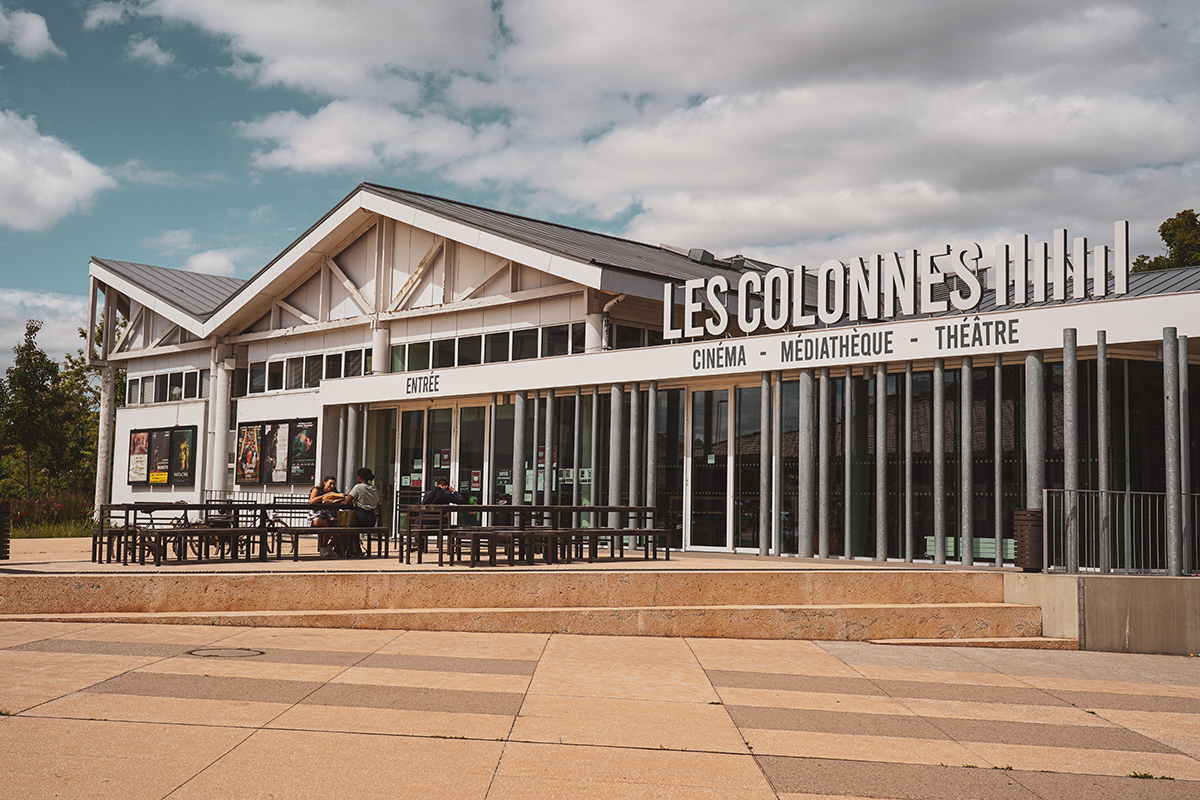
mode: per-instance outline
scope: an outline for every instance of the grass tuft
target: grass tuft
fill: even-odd
[[[49,523],[39,524],[13,529],[11,533],[11,539],[59,538],[82,537],[88,537],[92,535],[93,525],[91,521],[68,523]]]

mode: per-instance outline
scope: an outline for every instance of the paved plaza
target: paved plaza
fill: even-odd
[[[1182,657],[947,647],[902,647],[853,642],[773,641],[74,623],[0,622],[0,793],[11,798],[492,798],[1049,798],[1200,798],[1200,660]]]

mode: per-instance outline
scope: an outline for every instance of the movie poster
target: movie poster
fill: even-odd
[[[164,485],[168,483],[169,479],[171,455],[171,431],[166,429],[150,431],[149,481],[150,485]]]
[[[173,484],[190,485],[194,484],[195,466],[195,455],[194,451],[197,427],[176,428],[170,431],[170,475],[169,482]]]
[[[290,483],[313,485],[315,483],[317,419],[302,419],[290,423]]]
[[[236,470],[236,484],[256,484],[261,482],[261,460],[260,441],[262,428],[261,424],[238,425],[237,465]]]
[[[276,484],[287,483],[289,479],[288,460],[289,438],[289,424],[284,422],[265,423],[261,450],[262,454],[262,474],[263,482]]]
[[[143,484],[148,482],[149,443],[150,435],[149,431],[131,431],[130,440],[128,471],[128,484]]]

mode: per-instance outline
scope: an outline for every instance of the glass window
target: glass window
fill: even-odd
[[[509,360],[509,332],[497,333],[487,334],[485,338],[485,363],[492,363],[505,362]]]
[[[288,390],[302,388],[303,384],[304,368],[304,362],[303,358],[289,358],[286,362],[286,387]]]
[[[548,326],[542,329],[542,342],[541,355],[545,357],[568,354],[569,344],[569,325]]]
[[[355,377],[363,375],[362,350],[353,350],[345,352],[343,365],[344,365],[343,375],[346,377]]]
[[[399,345],[392,345],[390,349],[391,363],[391,370],[393,373],[405,371],[405,367],[406,361],[405,357],[406,353],[406,345],[401,344]]]
[[[304,384],[305,388],[313,388],[318,387],[323,376],[323,365],[324,359],[322,355],[306,356],[304,370]]]
[[[512,331],[512,360],[520,360],[538,357],[538,347],[539,333],[537,329]]]
[[[614,349],[623,349],[636,348],[644,346],[644,329],[617,324],[613,326],[613,345]]]
[[[263,393],[266,389],[266,366],[265,362],[252,362],[249,367],[249,393],[253,394],[258,393]]]
[[[408,358],[407,371],[417,371],[428,370],[430,363],[430,342],[417,342],[408,345]]]
[[[340,378],[342,369],[342,355],[339,353],[326,355],[325,360],[325,365],[324,378]]]
[[[198,383],[198,372],[189,372],[184,374],[184,399],[193,399],[197,397]]]
[[[166,402],[168,399],[168,386],[169,376],[165,374],[160,375],[156,375],[154,379],[154,402]],[[242,373],[242,382],[241,384],[244,388],[245,369],[235,370],[235,390],[238,385],[236,378],[238,372]]]
[[[210,371],[206,369],[199,372],[199,397],[204,398],[209,398],[210,382]]]
[[[267,387],[269,391],[277,391],[284,388],[284,361],[276,361],[268,363],[267,368]]]
[[[370,374],[373,370],[373,351],[369,349],[365,349],[363,359],[364,374]]]
[[[585,323],[580,322],[571,324],[571,353],[584,353],[586,346],[586,327]]]
[[[664,343],[662,331],[653,330],[646,330],[647,338],[647,342],[648,346],[656,346]]]
[[[137,378],[132,378],[127,381],[127,405],[140,404],[141,381]]]
[[[433,368],[439,368],[451,367],[455,366],[455,339],[448,339],[433,342]]]
[[[459,366],[476,365],[481,363],[482,349],[482,336],[461,337],[458,341],[458,357],[457,362]]]

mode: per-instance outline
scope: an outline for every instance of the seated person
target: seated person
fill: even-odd
[[[422,500],[423,505],[467,504],[467,502],[463,496],[452,488],[447,479],[441,478],[437,480],[433,489],[426,493]]]
[[[326,475],[319,484],[310,490],[310,515],[311,527],[336,527],[336,517],[337,505],[343,501],[345,495],[336,490],[336,478],[332,475]],[[328,547],[329,535],[321,531],[318,535],[318,551],[325,551]]]

